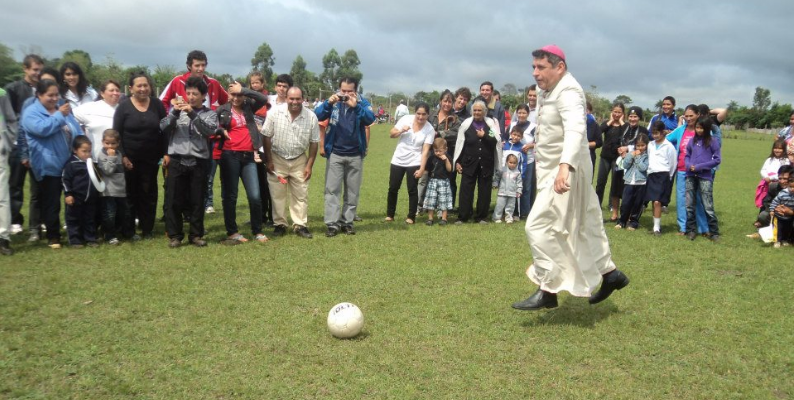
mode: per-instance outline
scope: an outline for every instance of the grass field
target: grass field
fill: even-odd
[[[21,235],[14,238],[15,256],[0,258],[0,398],[41,399],[386,399],[788,399],[794,397],[794,324],[791,319],[794,248],[774,249],[746,238],[755,214],[753,195],[759,170],[771,147],[770,138],[738,133],[724,142],[723,162],[714,191],[723,241],[717,245],[701,237],[692,242],[675,235],[675,213],[664,216],[663,227],[668,233],[657,239],[645,232],[652,223],[646,214],[638,232],[608,230],[615,261],[633,282],[596,307],[563,293],[560,308],[542,312],[515,312],[509,305],[536,290],[523,274],[531,259],[522,224],[431,227],[384,222],[389,161],[396,142],[388,139],[386,125],[373,129],[371,150],[366,162],[357,236],[323,237],[322,213],[324,161],[318,161],[310,190],[310,227],[316,237],[309,241],[292,235],[263,244],[252,242],[231,248],[217,244],[224,235],[222,212],[207,217],[210,247],[169,249],[165,238],[108,248],[52,251],[43,244],[29,246]],[[357,303],[366,314],[364,333],[352,340],[335,340],[326,330],[327,311],[342,300]],[[407,194],[402,189],[397,220],[405,218]],[[238,207],[238,221],[248,220],[244,199]]]

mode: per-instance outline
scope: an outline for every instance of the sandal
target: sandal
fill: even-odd
[[[413,225],[415,222],[415,221],[409,218],[408,217],[405,221],[405,223],[409,225]]]
[[[230,235],[227,240],[231,240],[236,241],[242,243],[248,242],[248,239],[247,239],[242,235],[239,233],[235,233],[237,234]]]
[[[392,217],[386,217],[384,221],[387,222],[393,222],[394,220],[394,218]]]
[[[269,241],[268,237],[264,234],[260,233],[256,235],[255,240],[256,240],[261,243],[265,243]]]

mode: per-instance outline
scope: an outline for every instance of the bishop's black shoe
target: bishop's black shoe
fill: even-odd
[[[538,310],[546,308],[556,308],[558,305],[557,294],[548,292],[538,289],[535,293],[528,298],[520,302],[513,303],[512,308],[520,310]]]
[[[589,298],[589,304],[596,304],[608,298],[615,290],[619,290],[625,287],[629,284],[629,278],[622,272],[616,269],[604,275],[602,284],[599,290]]]

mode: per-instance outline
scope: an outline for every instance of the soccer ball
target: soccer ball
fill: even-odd
[[[364,317],[362,312],[355,304],[344,302],[332,307],[328,314],[327,322],[328,328],[332,335],[338,338],[352,338],[360,333],[364,324]]]

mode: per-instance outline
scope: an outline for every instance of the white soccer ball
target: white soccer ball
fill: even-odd
[[[352,338],[360,333],[364,324],[364,317],[362,312],[355,304],[344,302],[332,307],[328,314],[327,322],[328,328],[332,335],[338,338]]]

